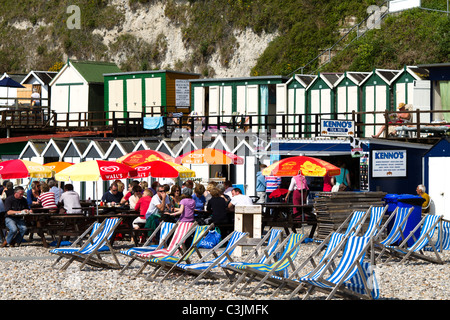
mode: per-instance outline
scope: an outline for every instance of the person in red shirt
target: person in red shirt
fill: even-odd
[[[41,204],[43,208],[50,209],[56,209],[58,208],[55,200],[55,194],[52,192],[50,192],[50,189],[47,183],[42,183],[40,186],[41,190],[41,194],[39,195],[38,200],[39,204]]]
[[[132,224],[134,229],[139,229],[139,225],[137,224],[145,224],[146,222],[146,218],[145,216],[153,196],[153,192],[149,189],[145,189],[143,192],[143,196],[138,200],[135,206],[135,210],[140,212],[140,216],[134,220]]]

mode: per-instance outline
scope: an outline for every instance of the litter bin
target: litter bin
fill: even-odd
[[[406,224],[406,225],[404,234],[406,238],[414,229],[421,220],[422,218],[422,203],[426,200],[420,196],[411,195],[407,194],[402,194],[397,197],[397,203],[398,207],[404,207],[408,208],[413,207],[413,211],[410,215]],[[420,235],[420,227],[414,234],[414,238],[418,239]],[[411,237],[408,241],[408,246],[414,245],[415,240]]]
[[[410,233],[417,225],[421,221],[422,205],[424,199],[421,197],[408,194],[387,194],[383,199],[388,207],[386,214],[388,215],[392,214],[396,207],[406,207],[408,208],[413,207],[413,211],[408,218],[407,223],[405,227],[404,236],[407,237]],[[395,219],[392,219],[387,227],[388,234],[391,230]],[[408,246],[410,246],[414,243],[414,239],[412,237],[408,242]],[[420,229],[415,232],[416,240],[420,234]],[[404,240],[400,239],[397,243],[394,243],[394,245],[398,245]]]

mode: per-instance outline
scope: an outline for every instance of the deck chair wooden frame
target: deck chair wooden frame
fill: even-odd
[[[137,255],[143,263],[137,272],[133,277],[134,278],[142,274],[145,269],[150,265],[150,261],[152,258],[164,256],[174,256],[177,252],[181,250],[184,252],[186,249],[185,242],[195,231],[198,224],[197,222],[180,222],[177,227],[173,234],[173,237],[171,238],[167,248],[161,248],[150,252]],[[183,232],[178,236],[182,236],[177,238],[179,232]]]
[[[191,245],[187,250],[180,249],[181,257],[171,256],[161,257],[148,259],[149,265],[154,267],[153,270],[145,279],[149,281],[157,281],[157,277],[161,272],[165,271],[165,273],[159,281],[159,283],[163,282],[172,272],[174,264],[185,263],[191,263],[190,259],[193,254],[196,253],[200,260],[202,258],[202,254],[198,247],[201,242],[209,232],[215,228],[214,224],[209,225],[197,226],[194,235]]]
[[[81,262],[80,271],[86,265],[102,268],[108,268],[119,269],[121,266],[113,248],[110,239],[122,221],[122,218],[110,218],[105,220],[99,225],[94,223],[68,248],[57,248],[49,251],[60,256],[52,267],[55,267],[58,262],[63,258],[67,258],[69,260],[58,270],[62,271],[66,270],[72,262],[77,261]],[[100,249],[104,247],[105,245],[110,249],[106,252],[111,254],[115,262],[115,264],[102,259]],[[95,228],[96,228],[82,246],[78,248],[76,246]]]
[[[437,227],[439,233],[442,232],[442,215],[433,215],[427,214],[423,218],[416,226],[399,246],[386,246],[389,256],[386,262],[390,262],[394,257],[401,258],[400,263],[404,263],[411,258],[414,260],[423,260],[434,263],[443,264],[443,260],[442,260],[434,242],[431,240]],[[425,254],[424,249],[427,245],[429,249],[428,251],[432,251],[435,255],[435,257],[429,256]],[[416,238],[414,234],[420,228],[422,229],[418,238]],[[414,244],[409,247],[407,242],[411,239],[414,239]],[[442,239],[442,235],[440,234],[437,238]]]
[[[202,278],[215,279],[223,279],[227,277],[220,272],[212,272],[212,270],[217,268],[222,263],[226,261],[233,261],[232,254],[235,249],[238,245],[245,245],[250,233],[244,232],[233,231],[218,244],[207,252],[199,261],[191,265],[185,264],[176,264],[172,266],[172,272],[176,272],[180,275],[172,282],[177,283],[186,276],[193,276],[196,278],[189,284],[192,285],[198,283]],[[201,265],[202,264],[207,268],[200,269],[196,269],[195,266]],[[226,248],[220,253],[221,247],[227,244]],[[214,259],[207,260],[212,257]]]
[[[290,267],[295,271],[295,266],[294,261],[296,257],[303,239],[305,235],[299,234],[291,233],[276,249],[272,254],[276,256],[279,252],[281,255],[277,262],[270,264],[244,264],[236,265],[230,264],[220,266],[225,270],[235,272],[240,272],[237,270],[242,269],[240,277],[233,283],[229,290],[229,291],[233,291],[237,289],[236,293],[249,297],[255,293],[263,284],[277,285],[279,282],[271,283],[276,273],[286,270]],[[249,291],[245,292],[249,286],[253,281],[257,281],[256,285],[252,287]],[[238,289],[238,285],[243,281],[243,285]]]
[[[138,254],[144,252],[149,252],[163,248],[169,244],[169,240],[175,231],[177,226],[178,226],[179,222],[174,223],[166,222],[162,221],[148,238],[142,247],[133,247],[129,249],[119,251],[120,254],[130,257],[130,259],[126,265],[122,269],[122,270],[118,273],[122,275],[126,270],[130,268],[134,261],[139,261],[143,263],[146,259],[139,257]],[[158,245],[152,247],[151,243],[156,237],[159,232],[160,236]],[[167,233],[162,232],[166,225],[169,229]]]

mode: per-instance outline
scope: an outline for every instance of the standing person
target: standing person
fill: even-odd
[[[270,200],[269,195],[274,191],[278,189],[281,184],[282,179],[280,178],[282,177],[272,176],[267,176],[265,177],[266,183],[266,202],[270,202]]]
[[[164,212],[167,214],[173,217],[180,216],[177,221],[184,222],[194,222],[195,220],[194,214],[196,206],[196,203],[192,196],[187,195],[183,195],[183,197],[180,202],[180,207],[173,210],[175,211],[171,213],[169,212]]]
[[[426,191],[425,185],[421,184],[417,186],[416,191],[418,195],[425,199],[425,200],[422,204],[422,213],[425,214],[429,213],[430,197],[425,191]]]
[[[211,213],[212,221],[215,224],[225,224],[229,223],[228,209],[227,208],[228,202],[225,197],[221,195],[221,193],[218,188],[214,188],[210,190],[211,198],[207,205],[207,209],[208,213]]]
[[[38,198],[38,202],[43,208],[48,209],[54,209],[56,210],[58,208],[55,199],[55,194],[52,192],[50,192],[49,184],[45,183],[40,184],[41,192]]]
[[[324,177],[323,186],[323,191],[326,192],[331,192],[333,187],[335,183],[335,178],[330,176],[327,173]]]
[[[32,101],[31,102],[31,106],[41,106],[41,103],[40,98],[41,98],[40,94],[36,88],[33,88],[31,96]]]
[[[34,205],[39,205],[38,200],[37,200],[40,194],[40,182],[38,181],[33,181],[31,184],[30,188],[27,191],[26,199],[28,203],[29,208],[30,207]]]
[[[22,212],[26,214],[33,212],[30,209],[27,201],[24,197],[25,192],[23,187],[17,186],[14,190],[14,194],[8,197],[5,201],[5,212],[6,210],[5,224],[9,231],[5,241],[3,242],[2,247],[6,247],[7,245],[14,246],[15,244],[20,245],[27,230],[27,228],[23,216],[16,216],[14,215]]]
[[[59,200],[59,204],[64,208],[66,214],[78,214],[82,212],[81,207],[79,194],[75,191],[72,184],[65,184],[64,187],[64,191]]]
[[[335,184],[339,185],[339,191],[346,191],[351,189],[350,175],[349,171],[346,167],[346,166],[345,162],[341,161],[340,161],[338,165],[340,169],[341,170],[339,175],[335,176]],[[342,183],[345,187],[340,186]]]
[[[259,199],[258,199],[257,203],[264,203],[266,200],[266,180],[264,175],[263,177],[262,171],[268,166],[264,164],[260,164],[260,171],[257,172],[256,177],[256,195],[257,195]]]
[[[308,195],[309,189],[305,176],[301,173],[300,169],[297,175],[292,177],[291,180],[290,186],[289,186],[285,201],[287,202],[292,191],[293,195],[293,200],[292,200],[294,205],[299,205],[306,204],[306,200]],[[300,211],[299,208],[294,207],[293,211],[294,217]]]

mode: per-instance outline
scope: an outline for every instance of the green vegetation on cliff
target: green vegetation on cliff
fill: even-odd
[[[215,75],[208,65],[213,54],[218,53],[222,67],[226,68],[230,62],[238,45],[235,35],[244,30],[251,29],[257,34],[274,33],[278,35],[268,46],[251,71],[251,75],[289,74],[303,66],[318,55],[321,51],[330,47],[342,36],[340,30],[350,27],[349,20],[362,21],[367,15],[366,9],[371,5],[381,5],[384,1],[368,0],[191,0],[187,1],[167,0],[163,2],[166,16],[174,27],[181,27],[183,44],[193,52],[183,61],[174,61],[172,65],[185,71],[193,71],[194,67],[200,68],[204,76]],[[82,59],[108,60],[118,55],[126,56],[120,67],[126,71],[159,68],[158,64],[165,56],[168,40],[162,32],[155,43],[148,43],[124,32],[106,46],[100,32],[92,32],[99,29],[110,30],[116,27],[120,30],[126,14],[106,0],[79,0],[75,2],[67,0],[24,0],[18,1],[0,0],[0,72],[27,72],[33,69],[49,69],[66,56]],[[448,62],[450,53],[450,18],[444,13],[416,9],[389,16],[384,21],[381,28],[370,31],[342,51],[338,51],[332,62],[323,66],[321,70],[334,71],[369,71],[375,68],[400,68],[405,65]],[[81,29],[71,29],[66,26],[70,15],[66,10],[72,3],[80,7]],[[148,7],[162,1],[154,0],[128,0],[128,11]],[[446,10],[446,0],[422,0],[422,7]],[[313,72],[319,68],[317,59],[306,72]]]

